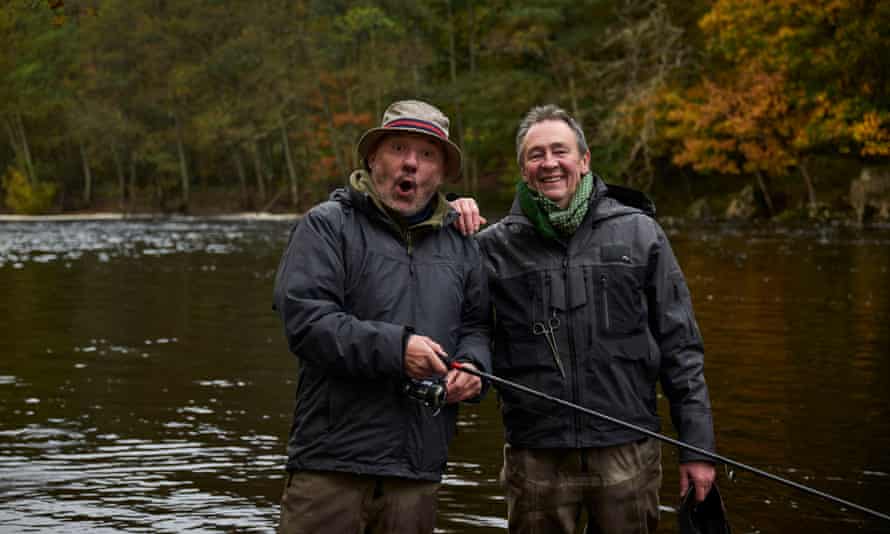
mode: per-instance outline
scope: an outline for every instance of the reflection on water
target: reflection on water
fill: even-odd
[[[278,323],[270,309],[272,278],[289,228],[288,222],[177,219],[154,221],[0,223],[0,291],[3,295],[0,334],[0,532],[167,532],[272,531],[276,522],[286,436],[293,407],[295,361],[286,351]],[[691,286],[707,349],[707,369],[721,454],[886,512],[890,470],[890,231],[708,228],[673,228],[671,238]],[[464,409],[440,498],[439,532],[496,532],[505,529],[505,504],[498,481],[503,433],[493,395],[484,404]],[[890,526],[743,472],[732,483],[722,474],[721,485],[736,532],[889,532]],[[673,532],[677,487],[674,451],[665,446],[665,481],[662,498],[663,532]]]

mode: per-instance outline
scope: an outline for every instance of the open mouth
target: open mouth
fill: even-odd
[[[403,193],[407,193],[414,189],[415,185],[413,182],[407,180],[403,180],[398,183],[398,187]]]

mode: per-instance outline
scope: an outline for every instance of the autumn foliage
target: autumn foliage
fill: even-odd
[[[587,133],[594,169],[610,181],[657,192],[665,177],[684,175],[734,191],[755,180],[768,200],[767,183],[804,179],[812,205],[817,197],[807,167],[815,157],[879,163],[890,160],[890,74],[886,58],[890,34],[890,2],[875,0],[539,0],[325,1],[294,0],[256,4],[245,0],[89,0],[62,3],[14,0],[0,5],[0,126],[0,168],[16,166],[31,184],[54,183],[61,208],[89,208],[95,196],[113,197],[117,206],[188,211],[191,191],[222,190],[231,196],[234,209],[303,209],[324,198],[358,165],[355,143],[363,130],[377,123],[387,104],[398,98],[422,98],[439,105],[451,118],[451,136],[463,148],[466,166],[456,191],[508,204],[518,178],[512,141],[520,118],[531,106],[555,102],[578,118]]]
[[[773,176],[785,176],[810,154],[830,152],[873,158],[890,157],[890,88],[885,57],[876,51],[886,47],[890,33],[890,3],[846,0],[718,0],[699,23],[707,37],[707,51],[713,68],[689,87],[674,87],[663,93],[663,116],[666,123],[665,135],[673,141],[673,162],[690,166],[699,171],[731,174],[763,172]]]

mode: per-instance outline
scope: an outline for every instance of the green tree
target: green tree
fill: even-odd
[[[8,141],[20,165],[26,172],[28,179],[33,182],[39,180],[40,168],[35,153],[34,137],[29,133],[28,125],[56,120],[61,113],[65,92],[63,81],[72,57],[73,29],[69,26],[55,23],[56,14],[43,4],[6,3],[0,10],[0,39],[4,44],[0,54],[0,114]],[[59,139],[44,135],[44,143],[50,152]]]

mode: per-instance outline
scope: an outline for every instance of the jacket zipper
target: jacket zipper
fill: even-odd
[[[589,349],[593,344],[593,333],[595,321],[595,305],[596,291],[595,287],[593,269],[589,267],[584,269],[585,291],[589,293],[591,300],[586,307],[587,313],[585,318],[587,334],[586,347]]]
[[[607,332],[611,330],[611,324],[609,311],[609,307],[607,285],[607,278],[605,274],[602,274],[600,278],[602,286],[602,298],[603,310],[604,330]]]
[[[571,312],[570,306],[567,304],[571,302],[571,294],[569,270],[569,251],[567,246],[563,262],[563,269],[566,309],[566,332],[568,340],[570,358],[572,365],[571,388],[572,402],[579,403],[579,391],[578,378],[579,374],[578,361],[575,350],[572,328],[572,322],[569,316]],[[580,416],[576,411],[573,415],[573,431],[575,439],[575,446],[580,448]]]
[[[417,305],[419,296],[416,291],[415,268],[413,258],[413,249],[412,234],[411,230],[406,230],[405,234],[406,250],[409,262],[409,282],[411,289],[412,311],[412,321],[415,325],[417,321]]]

